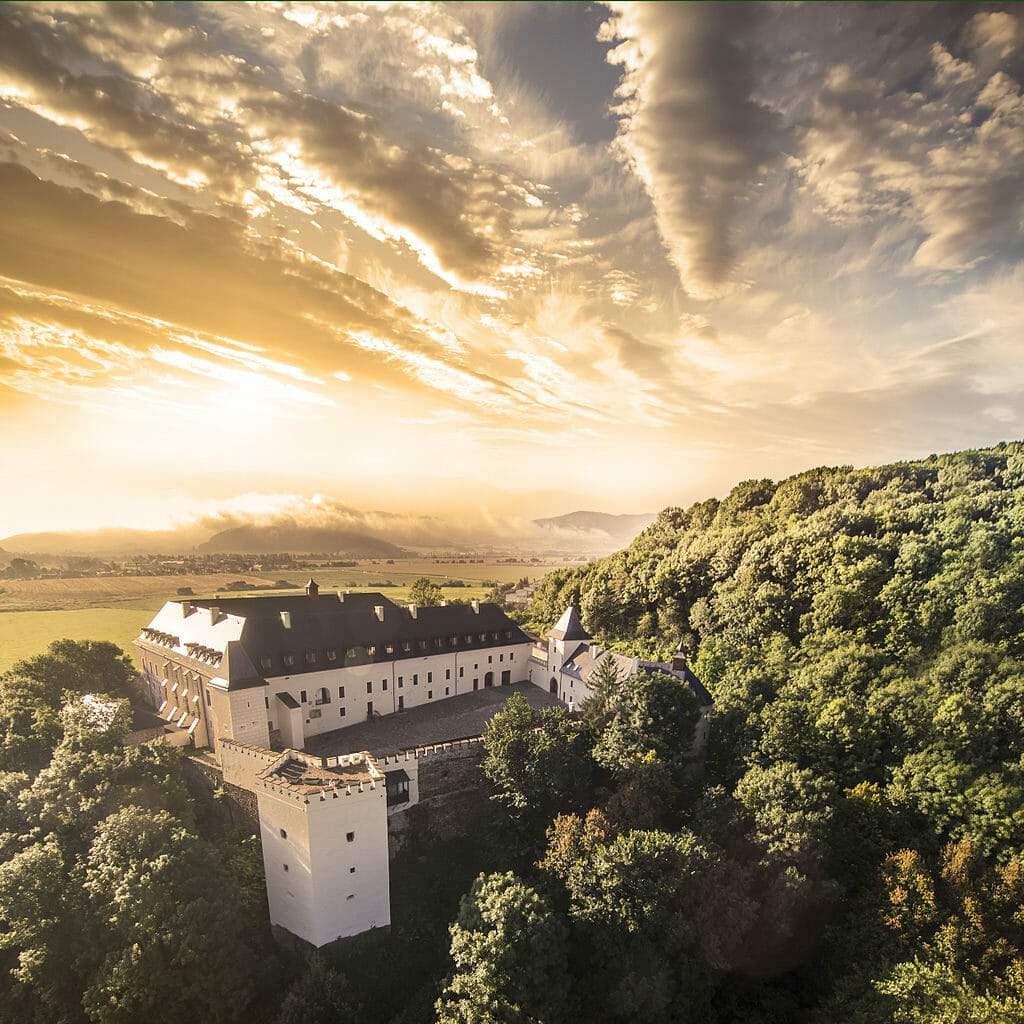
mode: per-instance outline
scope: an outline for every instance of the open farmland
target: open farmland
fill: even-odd
[[[0,585],[0,673],[17,661],[43,651],[52,640],[62,638],[114,641],[134,657],[132,641],[165,601],[176,597],[179,588],[190,587],[196,597],[212,597],[219,593],[239,597],[252,592],[230,588],[240,581],[257,588],[280,581],[302,586],[312,574],[323,589],[379,590],[398,604],[407,599],[409,586],[417,577],[426,576],[441,586],[446,600],[485,598],[492,582],[516,581],[525,576],[536,580],[563,562],[503,564],[493,561],[436,563],[429,559],[363,561],[348,567],[317,566],[263,573],[193,575],[113,576],[60,579],[4,580]]]

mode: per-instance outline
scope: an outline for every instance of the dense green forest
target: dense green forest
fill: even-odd
[[[572,603],[589,629],[615,648],[662,657],[683,638],[694,669],[716,699],[705,763],[687,757],[698,708],[676,678],[658,674],[619,680],[607,661],[578,717],[513,699],[486,729],[482,770],[493,808],[468,841],[412,850],[393,864],[393,926],[307,957],[270,940],[256,844],[209,815],[186,785],[178,753],[158,746],[123,747],[129,668],[110,645],[60,642],[0,680],[0,1021],[182,1021],[349,1022],[366,1015],[408,1024],[567,1024],[572,1021],[845,1024],[1024,1021],[1024,447],[1008,445],[871,469],[816,469],[782,481],[744,481],[727,498],[666,510],[625,552],[545,578],[527,615],[542,632]]]

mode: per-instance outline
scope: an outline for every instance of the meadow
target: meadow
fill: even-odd
[[[260,588],[282,580],[302,587],[312,573],[324,592],[336,589],[378,590],[399,604],[407,599],[410,584],[422,575],[441,585],[445,599],[485,598],[493,582],[513,582],[525,577],[535,580],[565,563],[560,561],[501,563],[494,561],[437,563],[430,559],[406,559],[389,563],[383,560],[363,561],[348,567],[315,566],[294,570],[274,570],[266,573],[95,577],[76,579],[5,580],[0,583],[0,673],[7,670],[17,661],[43,651],[54,638],[112,640],[134,657],[133,640],[166,600],[175,598],[179,588],[189,587],[197,598],[219,595],[246,596],[246,591],[229,590],[229,584],[241,581]]]

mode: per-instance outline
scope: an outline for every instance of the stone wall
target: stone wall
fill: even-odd
[[[389,816],[389,854],[392,859],[401,851],[414,843],[432,843],[469,834],[492,805],[487,796],[486,785],[480,765],[484,753],[479,741],[464,741],[406,752],[379,761],[383,770],[414,763],[418,772],[419,802]]]
[[[259,821],[256,797],[254,793],[240,787],[224,782],[220,766],[213,760],[202,755],[194,755],[183,758],[185,777],[190,790],[201,808],[201,812],[222,825],[244,829],[254,835],[259,835]]]

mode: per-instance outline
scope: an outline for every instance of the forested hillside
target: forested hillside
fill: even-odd
[[[1024,445],[1007,445],[870,469],[816,469],[780,482],[744,481],[725,498],[667,510],[629,548],[601,561],[546,577],[530,611],[537,625],[549,624],[567,603],[577,604],[588,629],[628,650],[664,651],[684,636],[698,675],[716,698],[703,794],[675,823],[709,851],[700,895],[690,904],[697,960],[711,972],[709,1010],[715,1020],[900,1021],[996,1021],[1024,1019],[1024,569]]]

